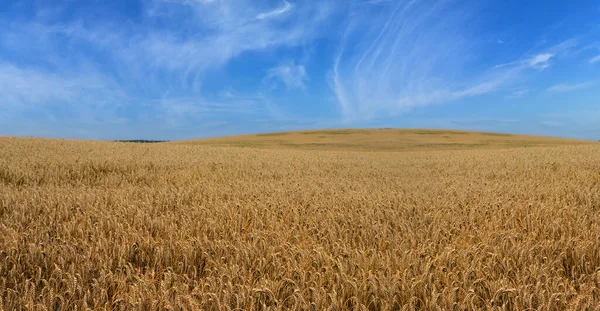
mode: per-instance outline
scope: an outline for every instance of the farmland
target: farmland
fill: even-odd
[[[108,309],[125,310],[180,309],[229,310],[383,310],[446,309],[585,309],[600,305],[600,143],[583,141],[514,135],[434,130],[338,130],[279,133],[150,144],[0,137],[0,310]]]

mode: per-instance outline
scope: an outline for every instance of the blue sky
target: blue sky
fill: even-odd
[[[97,139],[180,139],[248,133],[302,129],[368,127],[402,127],[466,129],[600,139],[600,3],[596,1],[505,1],[285,0],[116,0],[22,1],[0,1],[0,135],[13,135]]]

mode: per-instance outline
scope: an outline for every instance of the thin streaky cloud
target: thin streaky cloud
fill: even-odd
[[[590,59],[589,62],[591,64],[596,64],[594,63],[600,62],[600,55],[599,55],[597,56],[596,56]]]
[[[526,95],[530,93],[531,92],[527,89],[523,89],[525,90],[520,90],[512,92],[508,97],[509,98],[514,98],[512,99],[521,98]]]
[[[282,64],[275,67],[269,69],[266,76],[265,81],[277,81],[281,82],[289,89],[302,89],[306,88],[305,83],[308,79],[308,75],[306,69],[304,65],[297,65],[293,63],[287,64]]]
[[[552,60],[559,56],[563,57],[571,54],[579,48],[579,37],[576,36],[562,41],[556,44],[546,48],[528,50],[521,58],[505,63],[499,64],[494,66],[493,69],[510,68],[528,69],[529,68],[542,70],[550,67]]]
[[[549,67],[549,62],[552,57],[554,57],[554,54],[550,53],[542,53],[544,54],[540,54],[536,55],[530,59],[529,59],[528,63],[531,67],[539,69],[544,69],[548,67]]]
[[[558,84],[548,88],[547,90],[550,92],[557,93],[568,92],[588,88],[594,85],[596,83],[592,82],[586,82],[582,83],[578,83],[576,84],[564,83]]]
[[[256,18],[260,20],[265,19],[273,18],[279,16],[288,12],[293,8],[293,5],[288,2],[284,1],[283,6],[279,8],[269,12],[261,13],[256,16]]]
[[[85,25],[77,20],[56,24],[46,24],[42,21],[22,22],[0,32],[0,49],[19,52],[25,56],[31,51],[31,59],[38,60],[41,54],[54,70],[32,72],[17,66],[0,68],[0,77],[7,81],[1,85],[3,105],[22,105],[32,106],[51,101],[67,102],[74,104],[88,102],[107,102],[99,97],[88,96],[90,89],[97,93],[100,88],[108,90],[106,98],[116,89],[135,97],[141,92],[166,99],[154,108],[172,115],[181,115],[181,101],[167,99],[180,97],[200,96],[202,85],[208,71],[216,71],[235,58],[246,52],[298,46],[318,35],[317,29],[328,19],[330,9],[327,1],[296,6],[284,1],[283,7],[256,17],[259,12],[247,1],[228,2],[224,1],[151,1],[152,8],[172,13],[158,16],[148,15],[148,19],[165,18],[175,23],[184,21],[190,24],[190,28],[208,33],[202,36],[194,35],[183,36],[172,28],[161,31],[143,31],[136,35],[126,28],[121,29],[113,28],[110,24],[94,23]],[[78,45],[93,49],[110,63],[119,65],[114,68],[116,77],[109,75],[90,74],[85,68],[93,61],[78,53],[66,59],[63,55],[71,45]],[[294,67],[289,73],[281,68],[272,75],[279,75],[288,88],[301,87],[306,76],[305,67]],[[202,108],[207,101],[214,103],[209,107],[216,107],[218,101],[202,97],[195,101],[186,101],[187,111],[206,116],[207,109],[192,109],[194,104]],[[281,28],[265,20],[274,16],[284,18],[291,24]],[[182,5],[189,8],[184,19],[177,13]],[[62,37],[68,39],[68,45],[59,43]],[[167,111],[172,103],[173,114]],[[122,99],[111,102],[126,103]],[[20,87],[13,87],[17,83],[21,83]],[[214,20],[204,18],[210,15]],[[116,83],[115,78],[123,82]],[[230,103],[223,103],[225,108]],[[81,97],[88,99],[82,102]],[[122,84],[117,88],[112,86]]]
[[[21,107],[27,109],[33,109],[37,107],[57,104],[68,105],[75,109],[88,105],[118,105],[128,101],[128,97],[119,86],[117,82],[101,73],[90,71],[58,74],[37,68],[20,68],[10,65],[0,64],[0,100],[2,106]]]
[[[393,7],[384,10],[362,6],[356,8],[348,22],[349,26],[335,58],[332,70],[333,89],[346,119],[367,118],[380,114],[394,113],[412,106],[424,105],[441,98],[440,94],[448,92],[439,89],[438,82],[443,77],[437,77],[436,70],[447,66],[442,65],[460,63],[461,38],[444,36],[443,32],[459,27],[461,23],[450,10],[443,2],[424,5],[415,1],[409,2],[395,2]],[[423,26],[434,20],[438,21],[434,27],[424,28]],[[437,45],[448,45],[442,54]],[[366,23],[367,20],[377,20],[381,23]]]
[[[460,74],[469,70],[465,67],[475,43],[469,37],[469,21],[477,13],[469,8],[450,5],[442,0],[426,4],[416,1],[396,2],[385,10],[374,10],[361,5],[353,14],[332,65],[330,85],[337,98],[343,117],[347,120],[351,120],[404,113],[412,108],[452,101],[493,92],[517,77],[527,67],[545,65],[553,54],[542,54],[536,59],[523,59],[504,66],[470,73],[470,78],[463,80]],[[365,23],[366,20],[376,20],[380,23]]]

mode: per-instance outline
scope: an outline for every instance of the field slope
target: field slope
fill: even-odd
[[[537,310],[594,309],[600,301],[600,144],[570,140],[462,132],[414,130],[335,130],[261,135],[182,142],[148,144],[0,137],[0,310],[483,310]]]
[[[330,150],[404,151],[425,150],[443,150],[528,147],[582,144],[591,142],[577,140],[546,137],[465,131],[436,130],[420,129],[336,129],[334,130],[322,130],[285,132],[223,137],[175,142],[176,143],[193,144],[213,146],[230,146],[256,148],[285,149]]]

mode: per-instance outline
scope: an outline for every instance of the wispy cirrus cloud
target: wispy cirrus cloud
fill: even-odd
[[[239,0],[235,1],[148,0],[142,2],[145,16],[141,24],[121,24],[111,20],[92,20],[84,23],[79,19],[68,19],[57,22],[44,17],[25,20],[0,22],[0,50],[19,60],[0,66],[0,104],[18,113],[48,103],[59,103],[65,107],[80,107],[101,104],[119,106],[136,105],[127,110],[142,117],[148,114],[165,115],[164,121],[179,117],[203,119],[209,116],[227,118],[248,108],[248,101],[237,96],[225,99],[207,92],[202,86],[208,74],[219,70],[231,61],[245,53],[266,51],[303,45],[320,35],[319,30],[333,12],[333,4],[329,1],[298,3],[282,2],[280,7],[271,2]],[[269,73],[290,88],[301,87],[306,79],[306,73],[303,66],[274,67]],[[253,101],[252,110],[259,112],[265,112],[259,101]],[[163,27],[164,23],[178,27]],[[57,10],[65,3],[55,5]]]
[[[590,64],[594,64],[600,62],[600,55],[596,56],[590,59],[589,62]]]
[[[508,97],[513,99],[520,98],[530,93],[530,90],[526,89],[522,90],[520,90],[512,92]]]
[[[57,74],[34,68],[21,68],[0,63],[0,101],[5,105],[11,105],[18,107],[37,105],[44,105],[56,103],[77,103],[81,105],[113,105],[117,103],[122,103],[126,100],[126,96],[115,81],[99,73],[89,71]]]
[[[535,46],[521,56],[506,63],[473,69],[471,63],[484,56],[483,41],[476,34],[478,6],[462,6],[443,1],[436,1],[425,4],[417,1],[399,2],[380,3],[376,6],[354,5],[339,49],[334,59],[330,77],[331,88],[336,96],[343,116],[349,121],[403,113],[415,107],[438,104],[491,93],[521,81],[527,76],[549,68],[555,59],[568,57],[579,47],[579,38],[575,37],[550,45],[546,43]],[[379,21],[367,23],[366,20]]]
[[[510,62],[496,65],[492,68],[496,69],[509,68],[519,68],[524,69],[529,68],[534,69],[543,70],[550,67],[550,61],[556,54],[545,52],[526,57]]]
[[[547,89],[547,91],[555,93],[569,92],[572,91],[584,89],[592,86],[596,83],[592,82],[584,82],[582,83],[574,83],[576,84],[568,83],[563,83],[552,86]]]
[[[334,59],[331,80],[332,88],[338,99],[343,115],[349,119],[363,118],[391,111],[395,112],[408,108],[440,101],[450,93],[455,92],[449,84],[453,84],[453,74],[466,60],[464,56],[469,45],[462,29],[468,29],[465,16],[470,14],[440,1],[426,4],[418,1],[392,2],[377,6],[355,5],[352,9],[346,30],[338,52]]]
[[[290,11],[293,7],[293,5],[288,2],[284,1],[283,6],[274,10],[268,12],[257,14],[256,18],[260,20],[265,19],[272,18],[283,15],[284,14]]]
[[[555,55],[552,53],[543,53],[534,56],[528,60],[528,64],[533,68],[540,69],[544,69],[550,66],[549,63],[550,59]]]
[[[288,89],[301,89],[305,88],[305,82],[308,78],[308,75],[304,66],[302,65],[297,65],[293,63],[289,63],[287,64],[282,64],[275,67],[269,69],[266,77],[266,81],[275,82],[280,82],[284,84]]]
[[[479,44],[474,38],[472,21],[477,13],[476,9],[441,1],[423,3],[418,1],[390,2],[378,1],[376,6],[355,5],[338,52],[334,59],[330,80],[331,87],[337,98],[343,115],[348,120],[376,117],[380,115],[397,114],[415,107],[441,103],[493,92],[513,79],[527,67],[544,67],[553,54],[540,54],[531,59],[516,61],[509,64],[467,73],[467,66],[476,57],[473,52]]]
[[[185,35],[175,32],[153,32],[143,37],[128,41],[125,48],[118,55],[127,63],[141,63],[155,68],[177,76],[184,81],[201,81],[208,70],[222,67],[231,60],[247,52],[266,51],[283,47],[295,47],[307,43],[319,35],[319,29],[332,13],[333,7],[330,1],[322,1],[318,3],[305,3],[294,5],[284,1],[282,7],[271,8],[263,3],[243,0],[233,1],[216,1],[209,3],[203,3],[183,1],[176,2],[160,0],[153,2],[153,9],[160,9],[172,12],[176,9],[194,12],[188,19],[189,27],[202,34],[198,35],[193,34]],[[283,27],[275,21],[271,21],[276,18],[285,18],[286,27]],[[177,12],[166,19],[180,19],[182,12]]]

